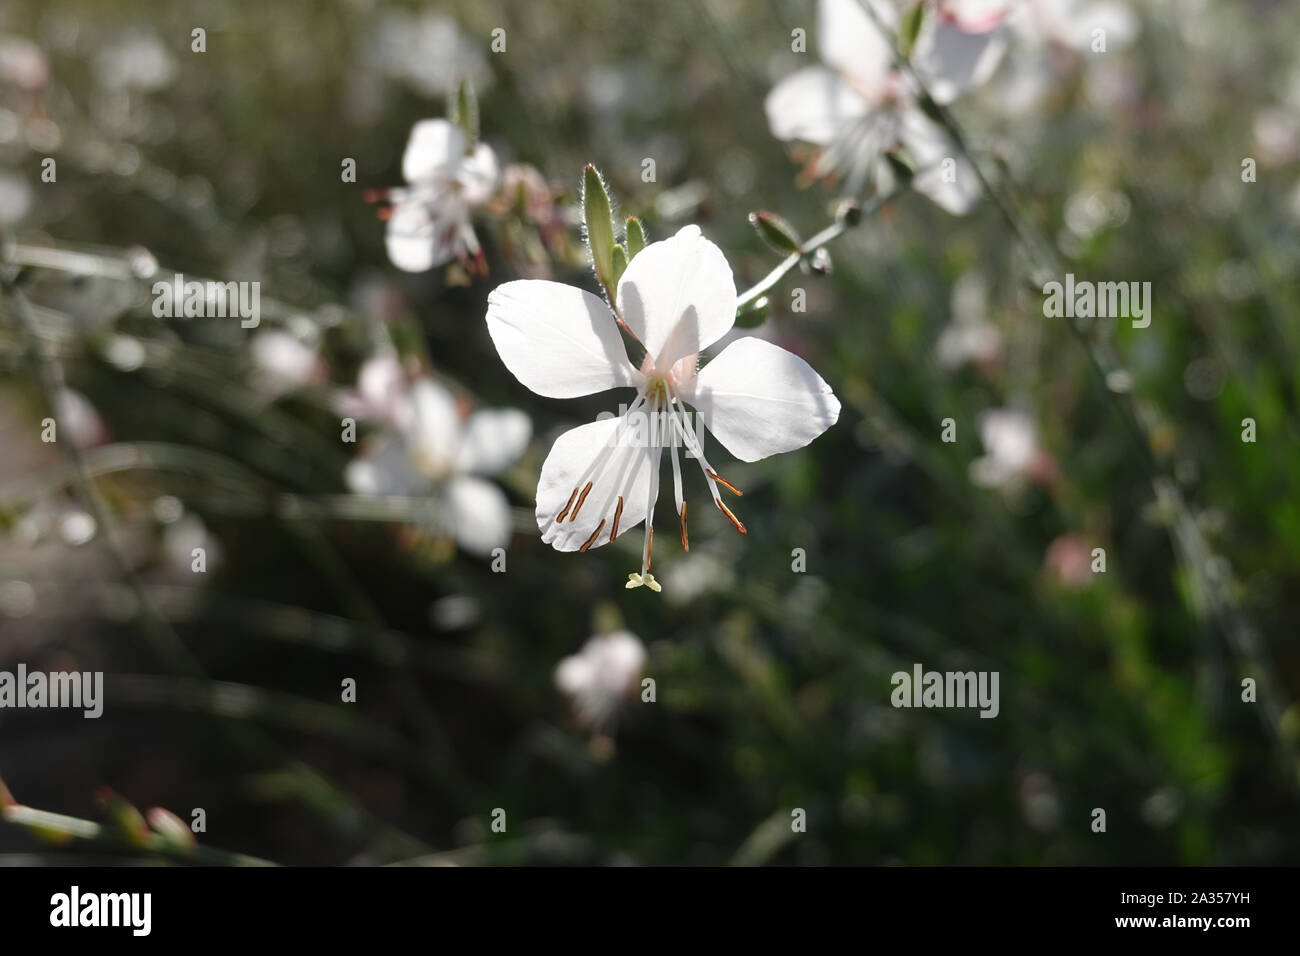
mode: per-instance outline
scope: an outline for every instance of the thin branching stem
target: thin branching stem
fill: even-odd
[[[1294,788],[1300,793],[1300,753],[1282,732],[1282,688],[1255,629],[1248,623],[1229,584],[1231,575],[1209,570],[1210,548],[1177,486],[1153,455],[1149,424],[1130,394],[1131,375],[1125,370],[1114,351],[1074,317],[1068,321],[1069,328],[1085,350],[1095,374],[1132,437],[1158,502],[1170,513],[1170,536],[1178,562],[1189,567],[1208,604],[1209,615],[1234,653],[1258,682],[1261,700],[1268,703],[1259,711],[1262,724],[1284,759]],[[859,0],[859,4],[890,45],[897,66],[910,80],[928,111],[942,126],[953,143],[972,168],[982,188],[1029,257],[1036,287],[1049,276],[1066,271],[1054,247],[1022,216],[1014,203],[998,189],[983,171],[962,128],[948,109],[935,101],[921,77],[901,50],[896,36],[868,0]]]

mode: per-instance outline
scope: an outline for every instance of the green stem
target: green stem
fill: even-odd
[[[750,305],[770,290],[786,275],[811,253],[839,237],[851,227],[842,219],[825,228],[803,243],[797,251],[791,253],[760,281],[740,295],[737,300],[737,314],[741,313]],[[882,196],[875,197],[861,211],[863,221],[875,215],[887,204],[907,191],[909,187],[905,184]]]
[[[1092,369],[1132,437],[1157,499],[1174,514],[1170,536],[1178,561],[1190,569],[1209,600],[1209,614],[1228,645],[1258,679],[1261,699],[1270,702],[1258,711],[1261,722],[1291,771],[1292,783],[1300,792],[1300,752],[1282,733],[1283,707],[1280,696],[1284,691],[1264,653],[1257,631],[1248,624],[1223,576],[1211,574],[1207,568],[1210,551],[1199,526],[1173,480],[1168,477],[1153,453],[1149,426],[1127,390],[1115,387],[1116,380],[1132,381],[1113,349],[1090,334],[1075,318],[1066,323],[1087,354]],[[1045,275],[1059,275],[1066,270],[1054,248],[1020,215],[1013,203],[998,190],[984,172],[968,144],[965,134],[948,109],[934,101],[925,83],[899,48],[897,37],[867,1],[859,0],[859,4],[890,44],[897,67],[914,83],[919,97],[973,169],[982,188],[1033,262],[1036,288]]]

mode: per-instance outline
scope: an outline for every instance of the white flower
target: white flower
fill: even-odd
[[[470,218],[472,211],[492,197],[499,175],[497,158],[492,148],[481,142],[472,151],[462,128],[445,119],[422,120],[413,127],[403,157],[403,175],[409,186],[386,192],[393,205],[389,211],[386,244],[391,263],[404,271],[421,272],[457,259],[467,263],[479,257],[480,249]]]
[[[348,465],[344,479],[354,493],[365,496],[437,496],[438,518],[465,551],[484,555],[507,543],[512,530],[509,503],[499,487],[481,477],[498,473],[517,459],[531,437],[531,422],[524,413],[515,409],[484,409],[463,419],[454,396],[434,380],[422,377],[404,390],[394,408],[393,428],[372,447]]]
[[[397,353],[390,348],[382,351],[366,360],[359,369],[356,389],[337,392],[334,401],[335,411],[344,416],[394,427],[408,402],[409,389],[405,373]]]
[[[59,390],[55,398],[54,412],[57,425],[78,448],[87,449],[103,444],[108,438],[108,430],[103,420],[91,402],[80,392],[64,387]]]
[[[16,225],[21,222],[35,204],[35,195],[24,179],[7,171],[0,170],[0,226],[8,227]]]
[[[1051,457],[1039,444],[1033,419],[1026,413],[1015,409],[995,409],[984,412],[979,416],[978,429],[987,454],[971,463],[971,477],[975,483],[985,487],[1012,488],[1026,478],[1044,481],[1051,477],[1055,467]]]
[[[482,44],[461,30],[454,19],[444,13],[429,11],[417,13],[387,7],[374,18],[375,29],[366,37],[364,55],[365,64],[392,78],[403,80],[419,93],[432,98],[452,93],[462,80],[468,80],[479,91],[492,82],[493,75],[488,66]]]
[[[177,575],[186,576],[194,574],[195,549],[203,549],[204,568],[209,571],[215,570],[222,563],[223,551],[220,540],[209,532],[201,517],[193,513],[186,513],[176,519],[167,523],[163,532],[162,551],[166,566]]]
[[[647,656],[642,642],[634,635],[625,630],[589,638],[578,654],[564,658],[556,668],[554,677],[557,688],[570,698],[577,720],[582,724],[601,730],[615,713],[623,700],[634,693],[643,672]]]
[[[1017,116],[1034,110],[1058,86],[1061,69],[1060,50],[1070,50],[1074,55],[1072,63],[1079,57],[1093,55],[1093,45],[1100,36],[1104,36],[1106,53],[1118,51],[1131,44],[1139,33],[1139,20],[1127,5],[1116,0],[1015,0],[1006,4],[1005,28],[1015,37],[1016,50],[1001,81],[995,102],[1006,115]]]
[[[259,331],[250,342],[250,353],[254,365],[253,386],[264,395],[275,397],[309,383],[320,374],[322,367],[316,348],[289,332],[278,330]]]
[[[0,34],[0,86],[12,86],[28,92],[39,92],[48,84],[50,77],[50,64],[45,52],[36,44],[23,37],[10,34]]]
[[[869,179],[880,193],[891,189],[894,175],[884,156],[901,148],[916,174],[912,186],[955,215],[968,211],[980,194],[977,178],[944,130],[922,111],[914,84],[896,65],[890,42],[855,0],[819,0],[817,38],[823,66],[806,67],[783,79],[768,95],[764,105],[772,132],[778,139],[804,141],[820,148],[806,170],[814,178],[844,178],[846,192],[857,193]],[[946,103],[989,77],[1001,56],[1004,41],[998,28],[981,33],[965,32],[952,17],[928,16],[912,55],[912,64],[938,103]],[[881,0],[868,0],[883,23],[896,31],[898,18],[894,7]],[[946,169],[944,159],[954,160]]]
[[[969,361],[984,364],[995,362],[1002,353],[1002,338],[998,328],[987,320],[987,285],[978,272],[967,272],[954,284],[951,299],[952,320],[941,334],[935,349],[935,359],[943,370],[954,370]]]
[[[710,466],[686,406],[693,406],[702,424],[736,457],[748,462],[805,446],[838,420],[840,405],[830,388],[804,360],[768,342],[749,337],[735,340],[697,374],[698,353],[724,336],[734,325],[737,298],[732,273],[721,251],[689,225],[667,240],[652,243],[634,257],[617,285],[616,306],[620,320],[647,351],[639,370],[630,363],[610,309],[602,299],[577,288],[542,280],[520,280],[501,285],[488,296],[488,330],[505,365],[526,387],[547,398],[571,398],[619,387],[636,388],[636,398],[623,413],[566,431],[556,440],[541,470],[535,515],[544,541],[561,551],[588,551],[646,521],[640,573],[631,573],[627,587],[661,588],[650,573],[654,506],[658,493],[662,450],[670,448],[682,546],[688,548],[687,513],[677,448],[680,443],[697,460],[716,505],[743,535],[745,528],[720,497],[719,485],[740,494]]]
[[[1026,41],[1039,43],[1048,42],[1082,53],[1091,52],[1098,30],[1105,36],[1106,52],[1124,48],[1135,39],[1139,31],[1138,19],[1128,5],[1118,0],[1022,0],[1011,12],[1008,23]]]
[[[94,62],[94,67],[99,83],[110,89],[136,89],[149,92],[161,89],[171,82],[176,72],[175,61],[155,31],[138,29],[127,32],[112,42],[101,47]]]

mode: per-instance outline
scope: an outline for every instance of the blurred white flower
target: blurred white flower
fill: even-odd
[[[732,562],[718,555],[697,551],[686,555],[666,570],[664,576],[665,593],[670,603],[677,605],[685,605],[698,598],[711,593],[722,592],[731,588],[735,580]]]
[[[1023,411],[1015,409],[996,409],[983,412],[979,417],[978,428],[986,453],[971,463],[971,478],[975,483],[985,487],[1012,489],[1026,479],[1046,481],[1054,475],[1055,466],[1051,456],[1039,445],[1036,428],[1031,417]]]
[[[823,66],[806,67],[785,78],[769,94],[764,104],[771,130],[779,140],[807,142],[819,148],[805,170],[812,179],[843,179],[847,193],[856,193],[869,181],[879,193],[891,189],[896,176],[886,156],[900,151],[916,174],[912,185],[951,213],[964,214],[979,196],[978,178],[942,128],[927,116],[920,104],[914,82],[896,66],[890,42],[856,0],[819,0],[817,38]],[[997,22],[985,32],[966,32],[955,17],[930,15],[926,19],[912,55],[913,66],[938,103],[949,103],[962,93],[987,80],[996,67],[1005,45]],[[883,0],[866,0],[887,27],[898,30],[897,8]]]
[[[531,420],[516,408],[478,410],[464,419],[452,393],[432,379],[423,377],[402,391],[393,411],[393,428],[347,467],[344,480],[354,493],[366,496],[434,496],[438,517],[444,528],[466,552],[489,554],[493,548],[506,546],[512,530],[509,503],[499,487],[480,476],[496,474],[519,458],[531,435]]]
[[[109,89],[153,91],[163,88],[171,82],[175,73],[175,63],[171,55],[153,30],[138,28],[127,32],[99,50],[94,62],[94,71],[101,85]]]
[[[1300,157],[1300,121],[1290,110],[1274,107],[1259,110],[1253,124],[1253,137],[1254,151],[1260,165],[1266,168],[1284,165]]]
[[[275,330],[263,330],[254,335],[250,345],[250,352],[254,367],[252,382],[255,389],[266,396],[275,397],[319,379],[324,370],[316,348],[287,331]]]
[[[1140,25],[1137,17],[1128,4],[1120,0],[1022,0],[1011,5],[1008,24],[1025,42],[1034,43],[1050,42],[1082,54],[1092,52],[1096,40],[1104,38],[1106,52],[1124,49],[1138,36]]]
[[[34,194],[24,178],[4,170],[0,170],[0,226],[12,226],[17,224],[27,215],[33,204]]]
[[[409,386],[400,359],[393,349],[385,349],[363,362],[358,374],[357,384],[354,389],[341,391],[336,394],[334,404],[336,411],[341,415],[392,427],[396,426],[409,400]]]
[[[1059,536],[1052,541],[1045,555],[1044,568],[1051,579],[1064,586],[1072,588],[1085,587],[1092,579],[1092,545],[1087,537],[1076,533],[1068,533]]]
[[[200,516],[191,512],[186,512],[165,524],[162,541],[162,553],[166,566],[177,575],[187,578],[194,574],[195,549],[203,549],[203,567],[209,572],[220,566],[223,556],[220,540],[211,534]]]
[[[538,485],[536,515],[543,541],[562,551],[585,551],[611,542],[620,534],[646,521],[640,573],[632,573],[626,586],[662,589],[650,572],[654,506],[658,496],[661,451],[670,448],[683,550],[688,547],[686,507],[677,448],[684,445],[700,466],[715,503],[742,535],[747,530],[722,500],[718,484],[740,494],[709,465],[686,405],[693,405],[700,420],[734,456],[749,462],[805,446],[837,421],[840,405],[829,386],[804,360],[775,345],[750,336],[734,341],[697,374],[698,352],[720,340],[734,325],[736,306],[735,282],[722,251],[690,225],[669,239],[650,244],[630,261],[615,292],[619,321],[647,350],[640,370],[631,365],[608,304],[585,290],[544,280],[520,280],[502,284],[488,296],[487,329],[506,367],[527,387],[546,398],[571,398],[619,387],[636,388],[637,398],[622,413],[571,429],[557,438],[543,465]]]
[[[73,509],[64,513],[60,519],[58,527],[60,537],[66,543],[75,547],[83,545],[92,540],[97,530],[97,523],[92,515],[82,509]]]
[[[390,261],[404,271],[421,272],[459,258],[469,268],[473,259],[482,268],[480,249],[469,215],[492,196],[499,177],[498,160],[492,149],[482,142],[471,150],[464,130],[444,118],[419,121],[412,129],[403,158],[403,175],[409,186],[386,191],[386,196],[393,205],[386,212],[388,219],[386,243]]]
[[[987,288],[984,280],[977,272],[967,272],[955,283],[951,297],[952,320],[941,334],[935,348],[935,358],[941,369],[952,370],[970,361],[982,366],[987,366],[997,361],[1002,351],[1002,337],[998,328],[987,320]]]
[[[557,688],[569,698],[577,721],[598,731],[606,728],[624,700],[635,695],[648,656],[640,639],[627,630],[591,637],[577,654],[564,658],[556,668],[554,677]]]
[[[38,45],[25,37],[9,34],[0,34],[0,86],[11,86],[27,92],[39,92],[49,83],[50,69],[48,57]]]
[[[1077,66],[1080,57],[1093,55],[1094,44],[1104,39],[1106,53],[1123,50],[1135,40],[1140,30],[1138,18],[1128,5],[1118,0],[1015,0],[1006,4],[1005,26],[1014,38],[1015,49],[992,102],[1005,114],[1015,116],[1034,110],[1057,86],[1062,67],[1061,51],[1068,51],[1065,68]],[[1103,89],[1104,98],[1123,100],[1127,94],[1124,90]],[[1111,80],[1124,84],[1123,74],[1112,74]]]
[[[78,447],[84,449],[103,444],[108,439],[108,430],[103,420],[89,400],[80,393],[68,388],[63,388],[56,397],[54,413],[60,438],[66,436]]]
[[[365,55],[368,65],[390,77],[404,81],[418,92],[430,97],[440,97],[453,91],[465,78],[477,89],[483,89],[493,80],[482,45],[462,32],[454,20],[445,14],[430,11],[417,13],[389,7],[378,16],[374,32],[368,37]]]

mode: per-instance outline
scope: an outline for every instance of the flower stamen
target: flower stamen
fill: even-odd
[[[588,480],[579,498],[570,518],[570,523],[576,521],[579,512],[593,486],[593,481]]]
[[[556,524],[563,522],[578,493],[578,489],[576,485],[565,507],[559,514],[556,519]]]
[[[598,526],[584,544],[579,547],[579,553],[585,553],[592,546],[603,529],[606,523],[606,519],[602,518]]]
[[[747,534],[747,529],[727,506],[720,497],[715,498],[715,503],[731,522],[738,532],[743,535]]]
[[[712,470],[706,470],[706,475],[720,483],[737,496],[743,496],[743,492],[734,485]]]
[[[619,495],[610,533],[609,541],[612,543],[617,536],[619,523],[623,509],[624,503],[623,495]]]

